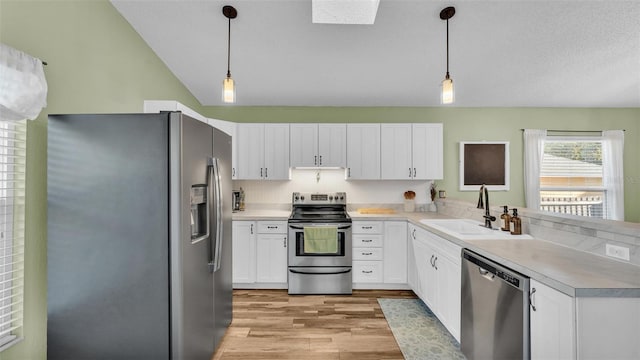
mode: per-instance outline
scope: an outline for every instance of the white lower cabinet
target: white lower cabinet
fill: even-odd
[[[286,288],[287,284],[287,221],[233,221],[233,237],[232,241],[233,261],[233,284],[235,288]]]
[[[407,221],[354,221],[352,225],[353,253],[353,279],[354,287],[362,289],[392,289],[407,288]]]
[[[353,251],[352,256],[353,260],[352,265],[353,276],[352,280],[354,284],[363,283],[382,283],[383,279],[383,245],[384,241],[383,236],[383,222],[359,221],[353,221],[352,226]]]
[[[559,359],[575,359],[575,322],[574,317],[575,311],[573,298],[536,281],[531,278],[530,285],[531,298],[530,317],[531,360]]]
[[[258,234],[257,238],[256,275],[256,281],[264,283],[287,283],[287,234]]]
[[[234,285],[239,284],[251,284],[256,282],[256,272],[255,268],[256,262],[256,223],[253,221],[233,221],[232,230],[232,281]]]
[[[640,359],[640,298],[626,297],[572,297],[532,279],[530,283],[530,319],[531,360],[548,359]]]
[[[407,221],[384,221],[384,239],[383,243],[384,255],[383,282],[389,284],[407,284]]]
[[[416,284],[414,291],[436,315],[451,334],[459,341],[460,337],[460,320],[461,312],[460,308],[461,292],[461,247],[441,237],[423,229],[409,224],[409,237],[412,243],[414,252],[415,267],[417,274]]]

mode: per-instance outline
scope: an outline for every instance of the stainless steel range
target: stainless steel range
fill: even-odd
[[[288,221],[288,294],[352,294],[352,222],[346,210],[346,196],[345,192],[331,193],[297,193],[292,194],[292,213]]]

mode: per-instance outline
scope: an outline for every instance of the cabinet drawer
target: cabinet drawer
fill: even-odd
[[[382,265],[382,261],[353,261],[353,282],[358,283],[378,283],[382,282],[383,278]]]
[[[383,222],[378,222],[354,221],[352,224],[352,234],[381,234],[382,232]]]
[[[287,221],[257,221],[257,233],[278,233],[287,234]]]
[[[382,247],[382,240],[383,236],[374,234],[372,235],[364,235],[352,235],[353,246],[354,248],[361,247]]]
[[[382,248],[354,248],[353,251],[353,260],[382,260],[383,258]]]

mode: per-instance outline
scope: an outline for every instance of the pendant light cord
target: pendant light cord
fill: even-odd
[[[449,30],[448,23],[449,19],[447,19],[446,22],[446,74],[445,78],[448,79],[450,78],[449,73]]]
[[[231,24],[231,18],[228,18],[228,65],[227,78],[229,78],[231,77],[230,70],[230,31],[231,27],[230,22]]]

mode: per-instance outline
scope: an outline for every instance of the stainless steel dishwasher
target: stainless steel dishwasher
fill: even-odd
[[[530,359],[529,314],[529,278],[464,248],[462,253],[461,332],[461,349],[468,360]]]

